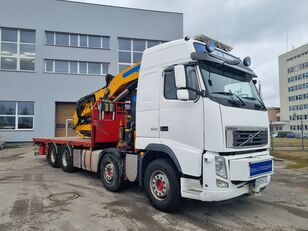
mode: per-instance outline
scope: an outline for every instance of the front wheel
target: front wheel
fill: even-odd
[[[149,164],[145,171],[144,180],[145,191],[150,202],[156,209],[166,212],[172,212],[178,208],[181,197],[180,192],[179,178],[173,166],[166,161],[162,159],[158,159]]]

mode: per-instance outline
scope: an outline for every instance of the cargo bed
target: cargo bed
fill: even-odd
[[[91,139],[89,138],[71,137],[54,137],[52,138],[33,138],[33,142],[38,144],[40,143],[44,143],[46,144],[50,143],[54,143],[58,145],[67,144],[71,146],[76,146],[81,147],[92,148],[92,146]]]

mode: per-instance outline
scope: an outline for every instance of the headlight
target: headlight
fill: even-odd
[[[227,174],[226,170],[225,159],[221,156],[215,156],[215,161],[216,171],[216,175],[217,175],[226,179],[227,179]]]

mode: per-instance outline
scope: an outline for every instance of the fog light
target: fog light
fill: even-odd
[[[218,179],[216,179],[216,181],[217,187],[224,188],[228,188],[228,183]]]

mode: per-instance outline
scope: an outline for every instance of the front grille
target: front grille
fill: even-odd
[[[267,144],[268,142],[268,130],[266,129],[242,129],[228,128],[227,131],[227,147],[239,148],[250,147],[259,146],[263,146]]]

